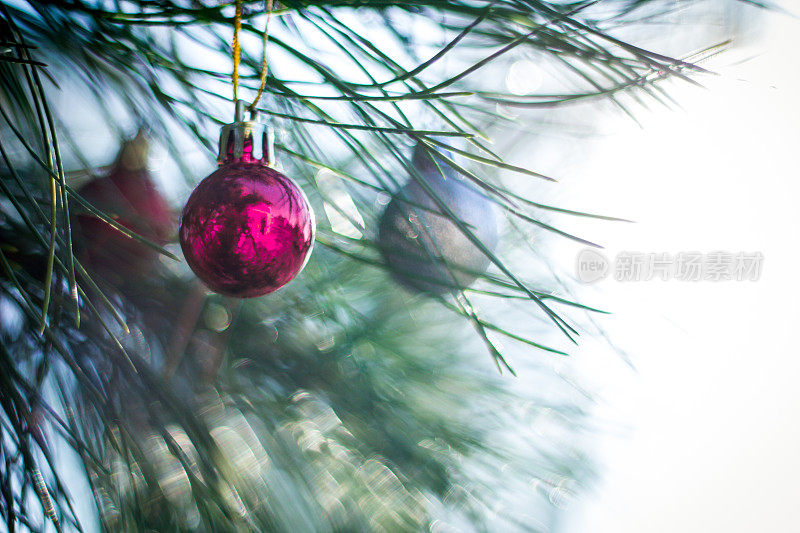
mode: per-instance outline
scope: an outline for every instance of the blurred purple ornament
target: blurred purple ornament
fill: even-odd
[[[395,195],[380,218],[378,237],[379,248],[392,275],[404,286],[414,291],[435,295],[456,292],[459,288],[468,286],[486,271],[490,263],[488,256],[474,244],[448,213],[441,209],[434,197],[447,206],[451,211],[486,249],[493,251],[498,244],[498,219],[491,200],[471,184],[461,179],[458,173],[443,162],[434,159],[422,143],[414,147],[412,163],[420,178],[412,179]],[[445,150],[440,151],[445,156],[452,159],[452,154]]]
[[[265,124],[242,120],[243,105],[237,103],[236,122],[223,127],[220,139],[220,168],[202,181],[192,193],[183,211],[180,226],[180,243],[187,262],[198,277],[213,291],[225,295],[242,298],[256,297],[275,291],[293,279],[305,266],[313,246],[315,227],[313,212],[302,190],[290,179],[269,166],[272,156],[271,133]]]

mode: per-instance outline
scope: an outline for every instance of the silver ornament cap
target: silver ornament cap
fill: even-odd
[[[221,130],[219,144],[218,161],[220,165],[237,162],[259,163],[270,167],[275,163],[273,146],[274,136],[271,126],[259,120],[257,111],[250,111],[250,120],[244,120],[244,116],[246,105],[243,100],[236,100],[234,122],[223,126]]]

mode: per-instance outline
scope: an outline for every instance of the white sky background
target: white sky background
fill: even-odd
[[[609,431],[599,436],[595,447],[604,478],[563,512],[560,531],[568,533],[600,533],[800,531],[800,357],[796,332],[800,326],[800,187],[797,164],[800,149],[800,20],[772,13],[758,19],[759,31],[740,35],[732,50],[703,64],[722,76],[700,78],[707,91],[685,84],[669,84],[670,93],[684,109],[635,110],[643,130],[620,114],[604,114],[601,139],[581,141],[582,154],[562,178],[558,195],[573,207],[630,218],[637,224],[585,225],[592,232],[578,234],[601,241],[610,257],[621,251],[658,252],[761,251],[765,258],[760,282],[619,282],[609,279],[583,288],[581,297],[615,313],[602,323],[617,345],[631,355],[637,371],[629,370],[603,343],[584,338],[576,356],[576,367],[600,394],[595,416]],[[571,260],[579,248],[564,243],[565,256]]]

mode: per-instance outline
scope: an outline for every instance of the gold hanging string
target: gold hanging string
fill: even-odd
[[[262,62],[260,80],[260,85],[256,96],[253,102],[248,106],[247,110],[252,113],[255,111],[255,108],[263,93],[266,84],[268,69],[267,48],[269,23],[271,19],[273,4],[273,0],[266,0],[267,16],[264,31],[262,35]]]
[[[235,0],[234,32],[232,49],[233,53],[233,68],[232,77],[234,102],[238,102],[239,69],[241,54],[240,33],[241,29],[242,11],[243,0]],[[268,70],[267,49],[269,23],[271,19],[273,4],[273,0],[266,0],[267,18],[264,31],[262,35],[262,61],[260,79],[260,85],[255,98],[251,104],[246,109],[252,114],[265,89]]]
[[[232,74],[233,92],[233,97],[234,103],[238,101],[238,95],[239,67],[241,51],[239,36],[241,28],[242,8],[242,0],[235,0],[234,32],[232,46],[233,58],[233,70]]]

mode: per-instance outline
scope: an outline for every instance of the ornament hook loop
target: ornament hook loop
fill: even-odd
[[[246,106],[245,102],[240,99],[236,99],[235,105],[234,122],[244,122],[244,113]],[[251,118],[252,120],[252,115]]]

